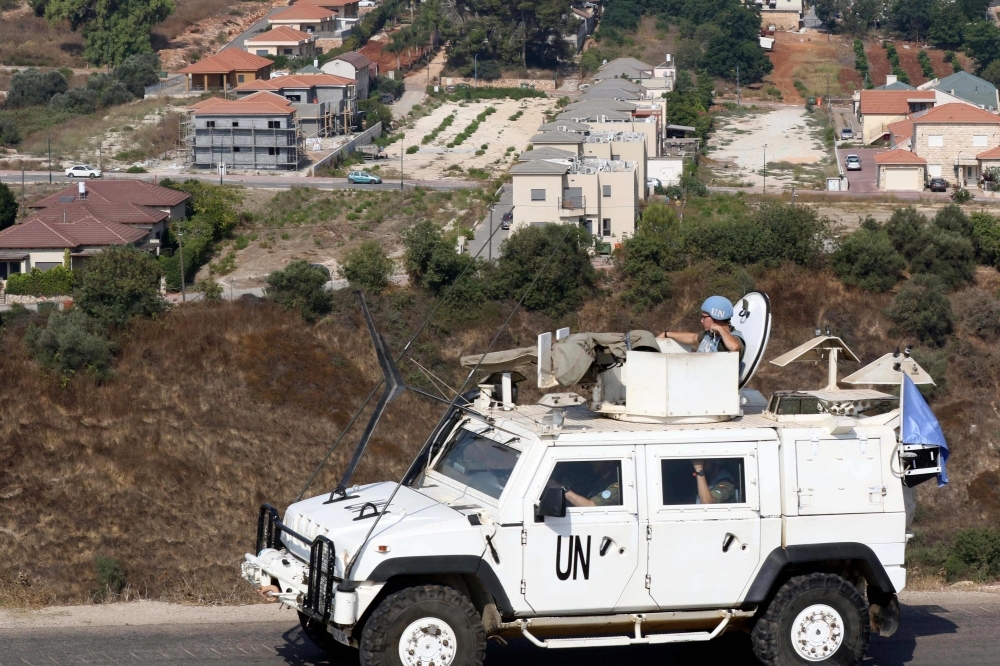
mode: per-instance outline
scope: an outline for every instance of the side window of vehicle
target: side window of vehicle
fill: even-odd
[[[730,458],[678,459],[661,459],[662,490],[663,494],[662,501],[664,506],[711,504],[738,504],[746,502],[745,479],[745,460],[741,457]]]
[[[622,460],[575,461],[561,461],[556,464],[545,487],[561,487],[566,489],[566,503],[568,507],[623,506],[622,491]]]

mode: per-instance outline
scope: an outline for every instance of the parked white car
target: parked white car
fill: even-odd
[[[847,157],[845,162],[847,170],[862,170],[862,164],[860,159],[858,155],[854,154],[849,154]]]
[[[102,171],[87,165],[75,165],[65,170],[65,175],[70,178],[77,177],[98,178],[102,177]]]

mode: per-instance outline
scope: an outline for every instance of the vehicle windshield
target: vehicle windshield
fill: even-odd
[[[499,499],[518,461],[520,451],[462,426],[451,438],[441,451],[435,454],[431,464],[432,470],[493,498]]]

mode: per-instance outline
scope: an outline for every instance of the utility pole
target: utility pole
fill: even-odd
[[[477,87],[478,83],[478,68],[477,64],[478,54],[477,52],[474,57],[474,87]]]
[[[51,151],[51,132],[49,132],[47,140],[48,150],[48,159],[49,183],[52,184]]]
[[[21,198],[22,214],[22,218],[26,215],[25,192],[25,167],[22,159],[21,166],[22,175],[21,190]]]
[[[182,302],[186,302],[185,278],[185,274],[183,258],[182,234],[178,223],[175,227],[175,234],[178,240],[179,262],[179,268],[182,298]]]
[[[739,73],[739,67],[737,64],[736,69],[736,74],[737,96],[737,107],[741,106],[741,93]]]
[[[163,159],[166,159],[167,155],[166,132],[165,121],[166,115],[164,111],[164,114],[161,116],[163,133]]]
[[[763,177],[763,183],[762,194],[766,194],[766,149],[767,145],[765,142],[764,147],[764,154]]]
[[[402,192],[404,188],[403,173],[404,145],[404,141],[405,133],[400,139],[400,189]]]
[[[489,262],[492,262],[492,246],[493,224],[493,212],[495,208],[495,204],[490,206],[489,226],[488,249],[488,258]]]
[[[103,145],[102,142],[99,146],[99,168],[102,172],[102,176],[103,174]]]

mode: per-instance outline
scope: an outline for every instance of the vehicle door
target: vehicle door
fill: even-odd
[[[738,602],[760,560],[760,522],[756,442],[743,443],[719,443],[654,445],[646,446],[647,504],[650,521],[648,529],[648,586],[654,602],[663,609],[731,606]]]
[[[522,590],[526,603],[537,613],[581,614],[614,611],[626,586],[638,568],[639,532],[635,478],[635,449],[631,446],[599,446],[559,447],[549,448],[525,496],[524,517],[524,546]],[[536,508],[546,487],[565,487],[567,499],[565,517],[536,516]]]

